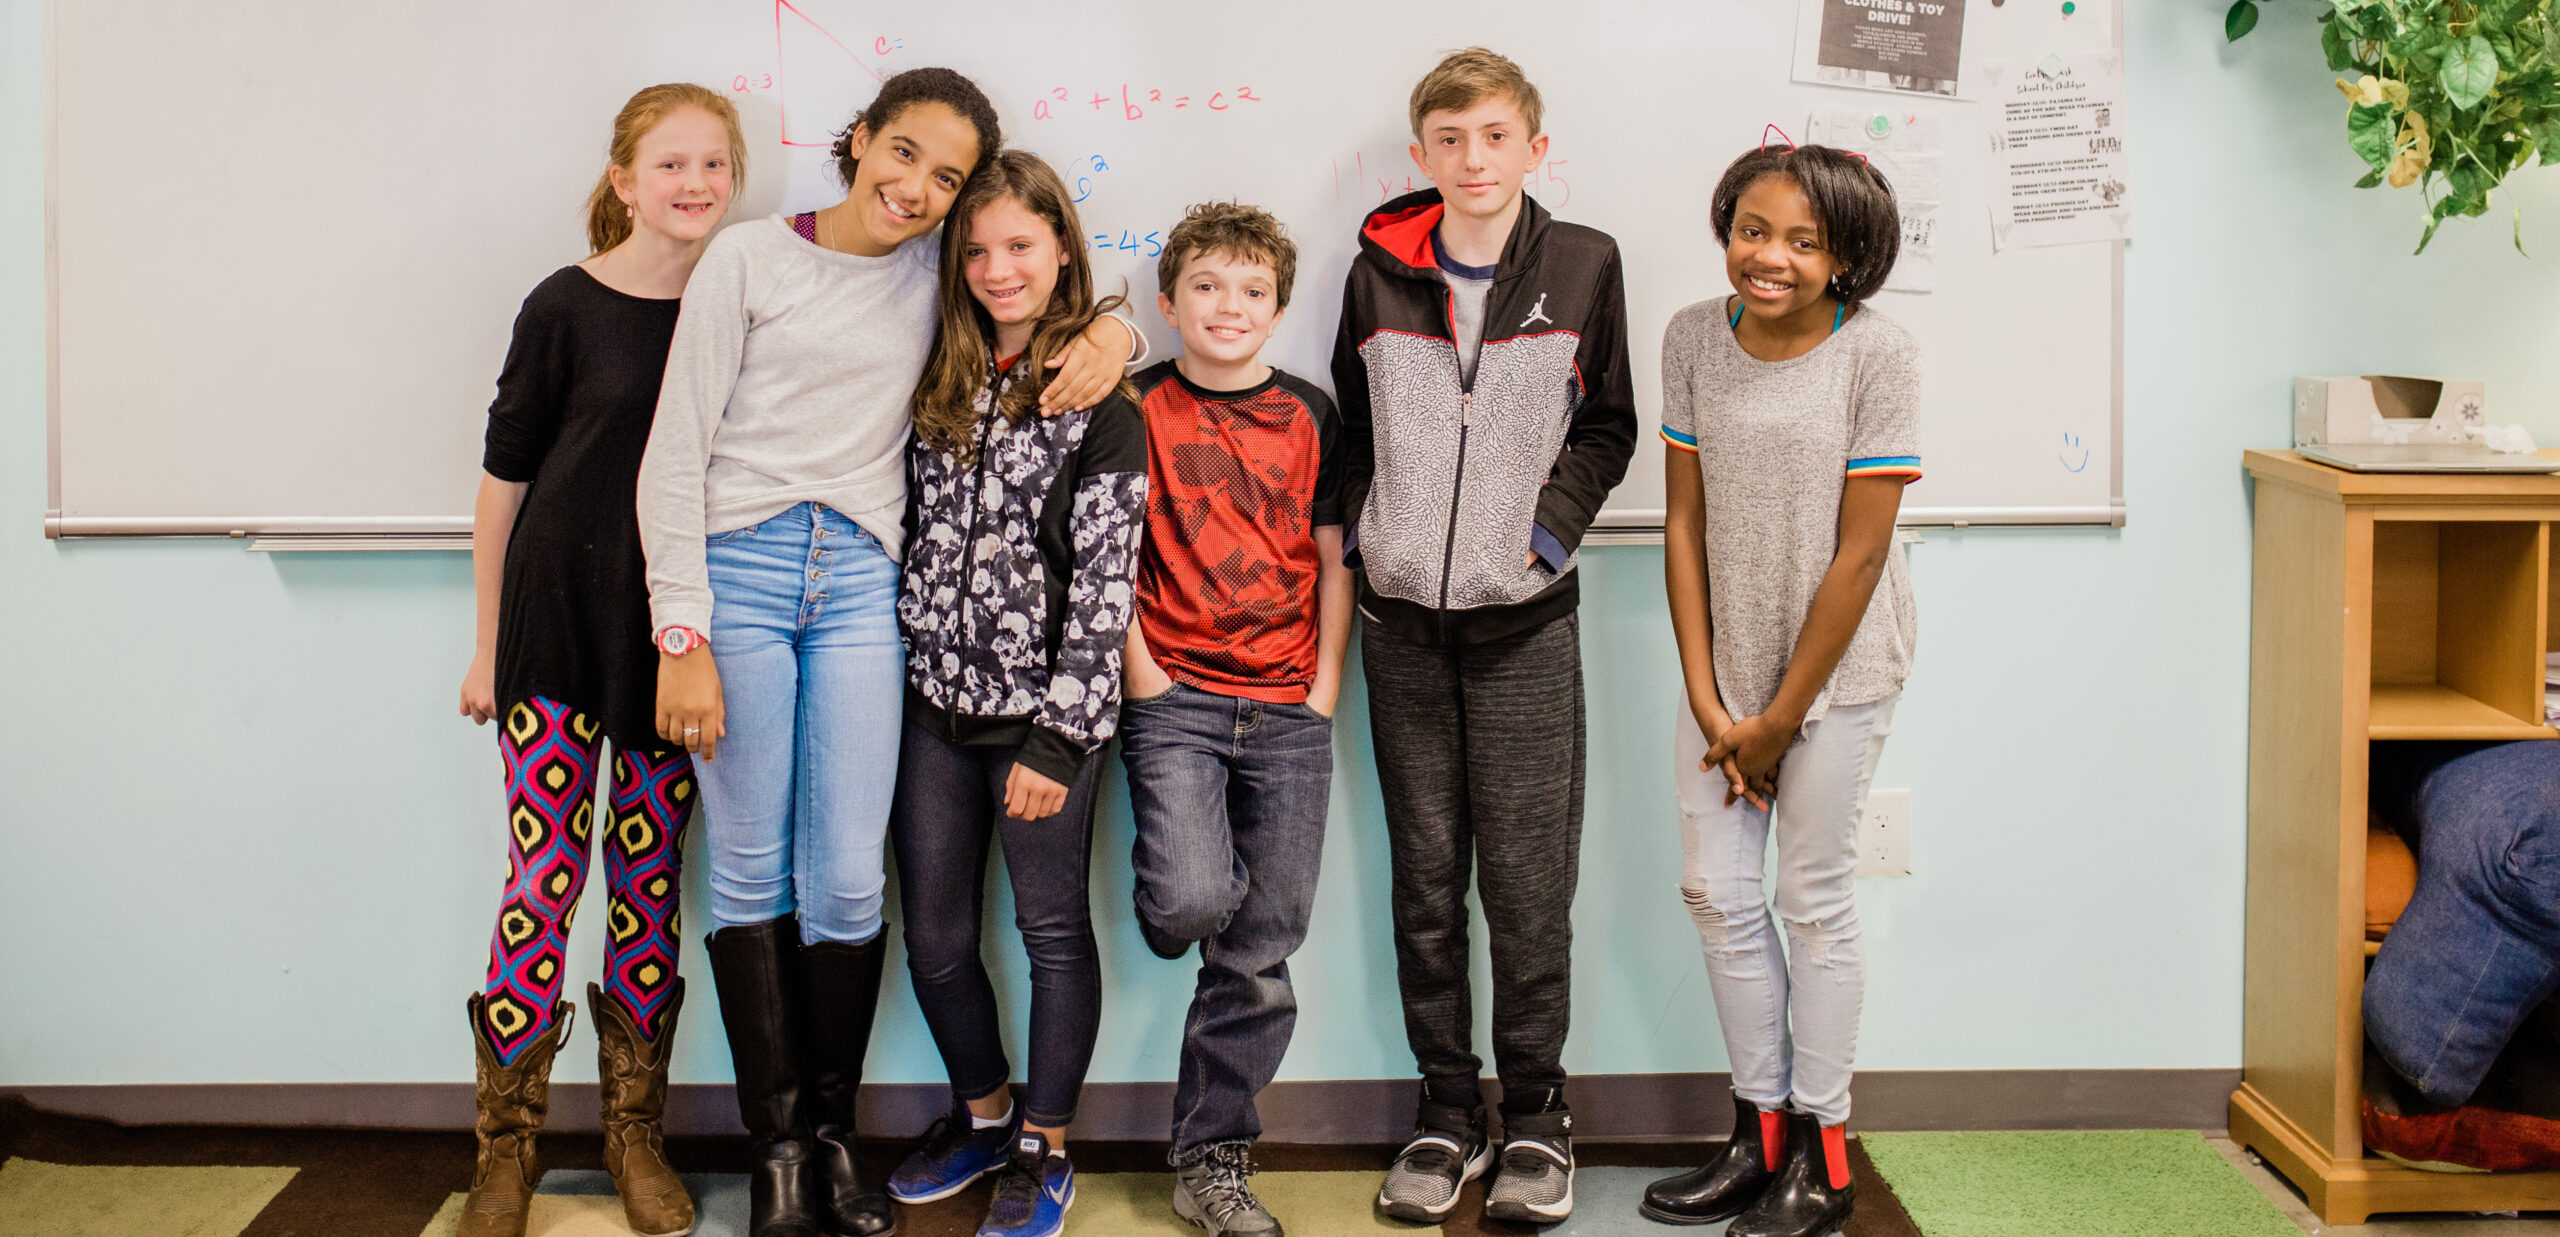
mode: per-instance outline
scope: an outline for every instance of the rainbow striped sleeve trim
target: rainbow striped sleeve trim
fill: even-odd
[[[1847,460],[1845,475],[1850,478],[1900,476],[1906,484],[1920,479],[1922,473],[1920,456],[1903,457],[1870,457]]]
[[[1667,445],[1671,448],[1695,454],[1699,451],[1695,435],[1683,433],[1664,423],[1660,430],[1661,435]]]

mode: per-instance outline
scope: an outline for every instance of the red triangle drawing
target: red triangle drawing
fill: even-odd
[[[861,55],[788,0],[775,0],[776,72],[784,145],[823,148],[832,145],[834,135],[875,92],[883,77]],[[848,62],[859,75],[845,71]]]

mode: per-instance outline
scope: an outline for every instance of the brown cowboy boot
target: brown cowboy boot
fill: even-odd
[[[680,978],[669,995],[655,1043],[644,1038],[619,1000],[607,1000],[597,984],[587,986],[598,1040],[601,1116],[605,1135],[604,1162],[622,1200],[630,1228],[642,1237],[679,1237],[694,1230],[696,1208],[681,1180],[664,1157],[662,1122],[667,1090],[669,1057],[684,985]]]
[[[456,1237],[523,1237],[536,1178],[535,1141],[547,1113],[549,1073],[557,1051],[569,1035],[575,1007],[563,1000],[554,1007],[555,1031],[526,1046],[513,1064],[501,1065],[487,1036],[483,994],[474,993],[467,1001],[477,1062],[477,1157],[472,1185],[456,1230]]]

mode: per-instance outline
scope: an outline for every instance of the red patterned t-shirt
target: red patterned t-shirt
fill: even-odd
[[[1338,416],[1330,398],[1304,381],[1275,368],[1265,382],[1242,391],[1211,391],[1193,385],[1167,360],[1137,375],[1149,453],[1148,527],[1137,573],[1140,621],[1152,657],[1171,678],[1209,692],[1279,703],[1303,703],[1314,678],[1318,640],[1316,526],[1343,524],[1337,452]]]

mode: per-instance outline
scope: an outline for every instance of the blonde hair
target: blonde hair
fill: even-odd
[[[1409,103],[1409,119],[1416,141],[1421,140],[1424,116],[1436,111],[1463,111],[1492,95],[1510,95],[1529,131],[1527,138],[1542,133],[1543,106],[1539,93],[1514,61],[1481,46],[1466,48],[1449,54],[1414,86]]]
[[[1011,424],[1030,415],[1047,380],[1042,369],[1099,317],[1126,303],[1119,294],[1095,300],[1094,277],[1071,193],[1051,166],[1029,152],[1007,149],[987,159],[964,186],[943,226],[937,342],[911,401],[916,438],[966,465],[976,460],[977,399],[989,384],[995,323],[969,290],[965,253],[974,216],[1001,201],[1013,201],[1048,225],[1067,259],[1015,370],[1022,376],[1002,396],[996,409]],[[1134,398],[1134,391],[1124,379],[1117,393]]]
[[[621,201],[612,183],[611,169],[632,170],[638,155],[638,142],[673,113],[688,108],[699,108],[722,122],[727,133],[734,192],[744,186],[746,175],[746,147],[736,110],[729,100],[714,90],[694,83],[669,83],[648,87],[634,94],[616,115],[607,171],[601,173],[587,203],[587,232],[592,254],[604,253],[629,237],[634,229],[630,211]]]

